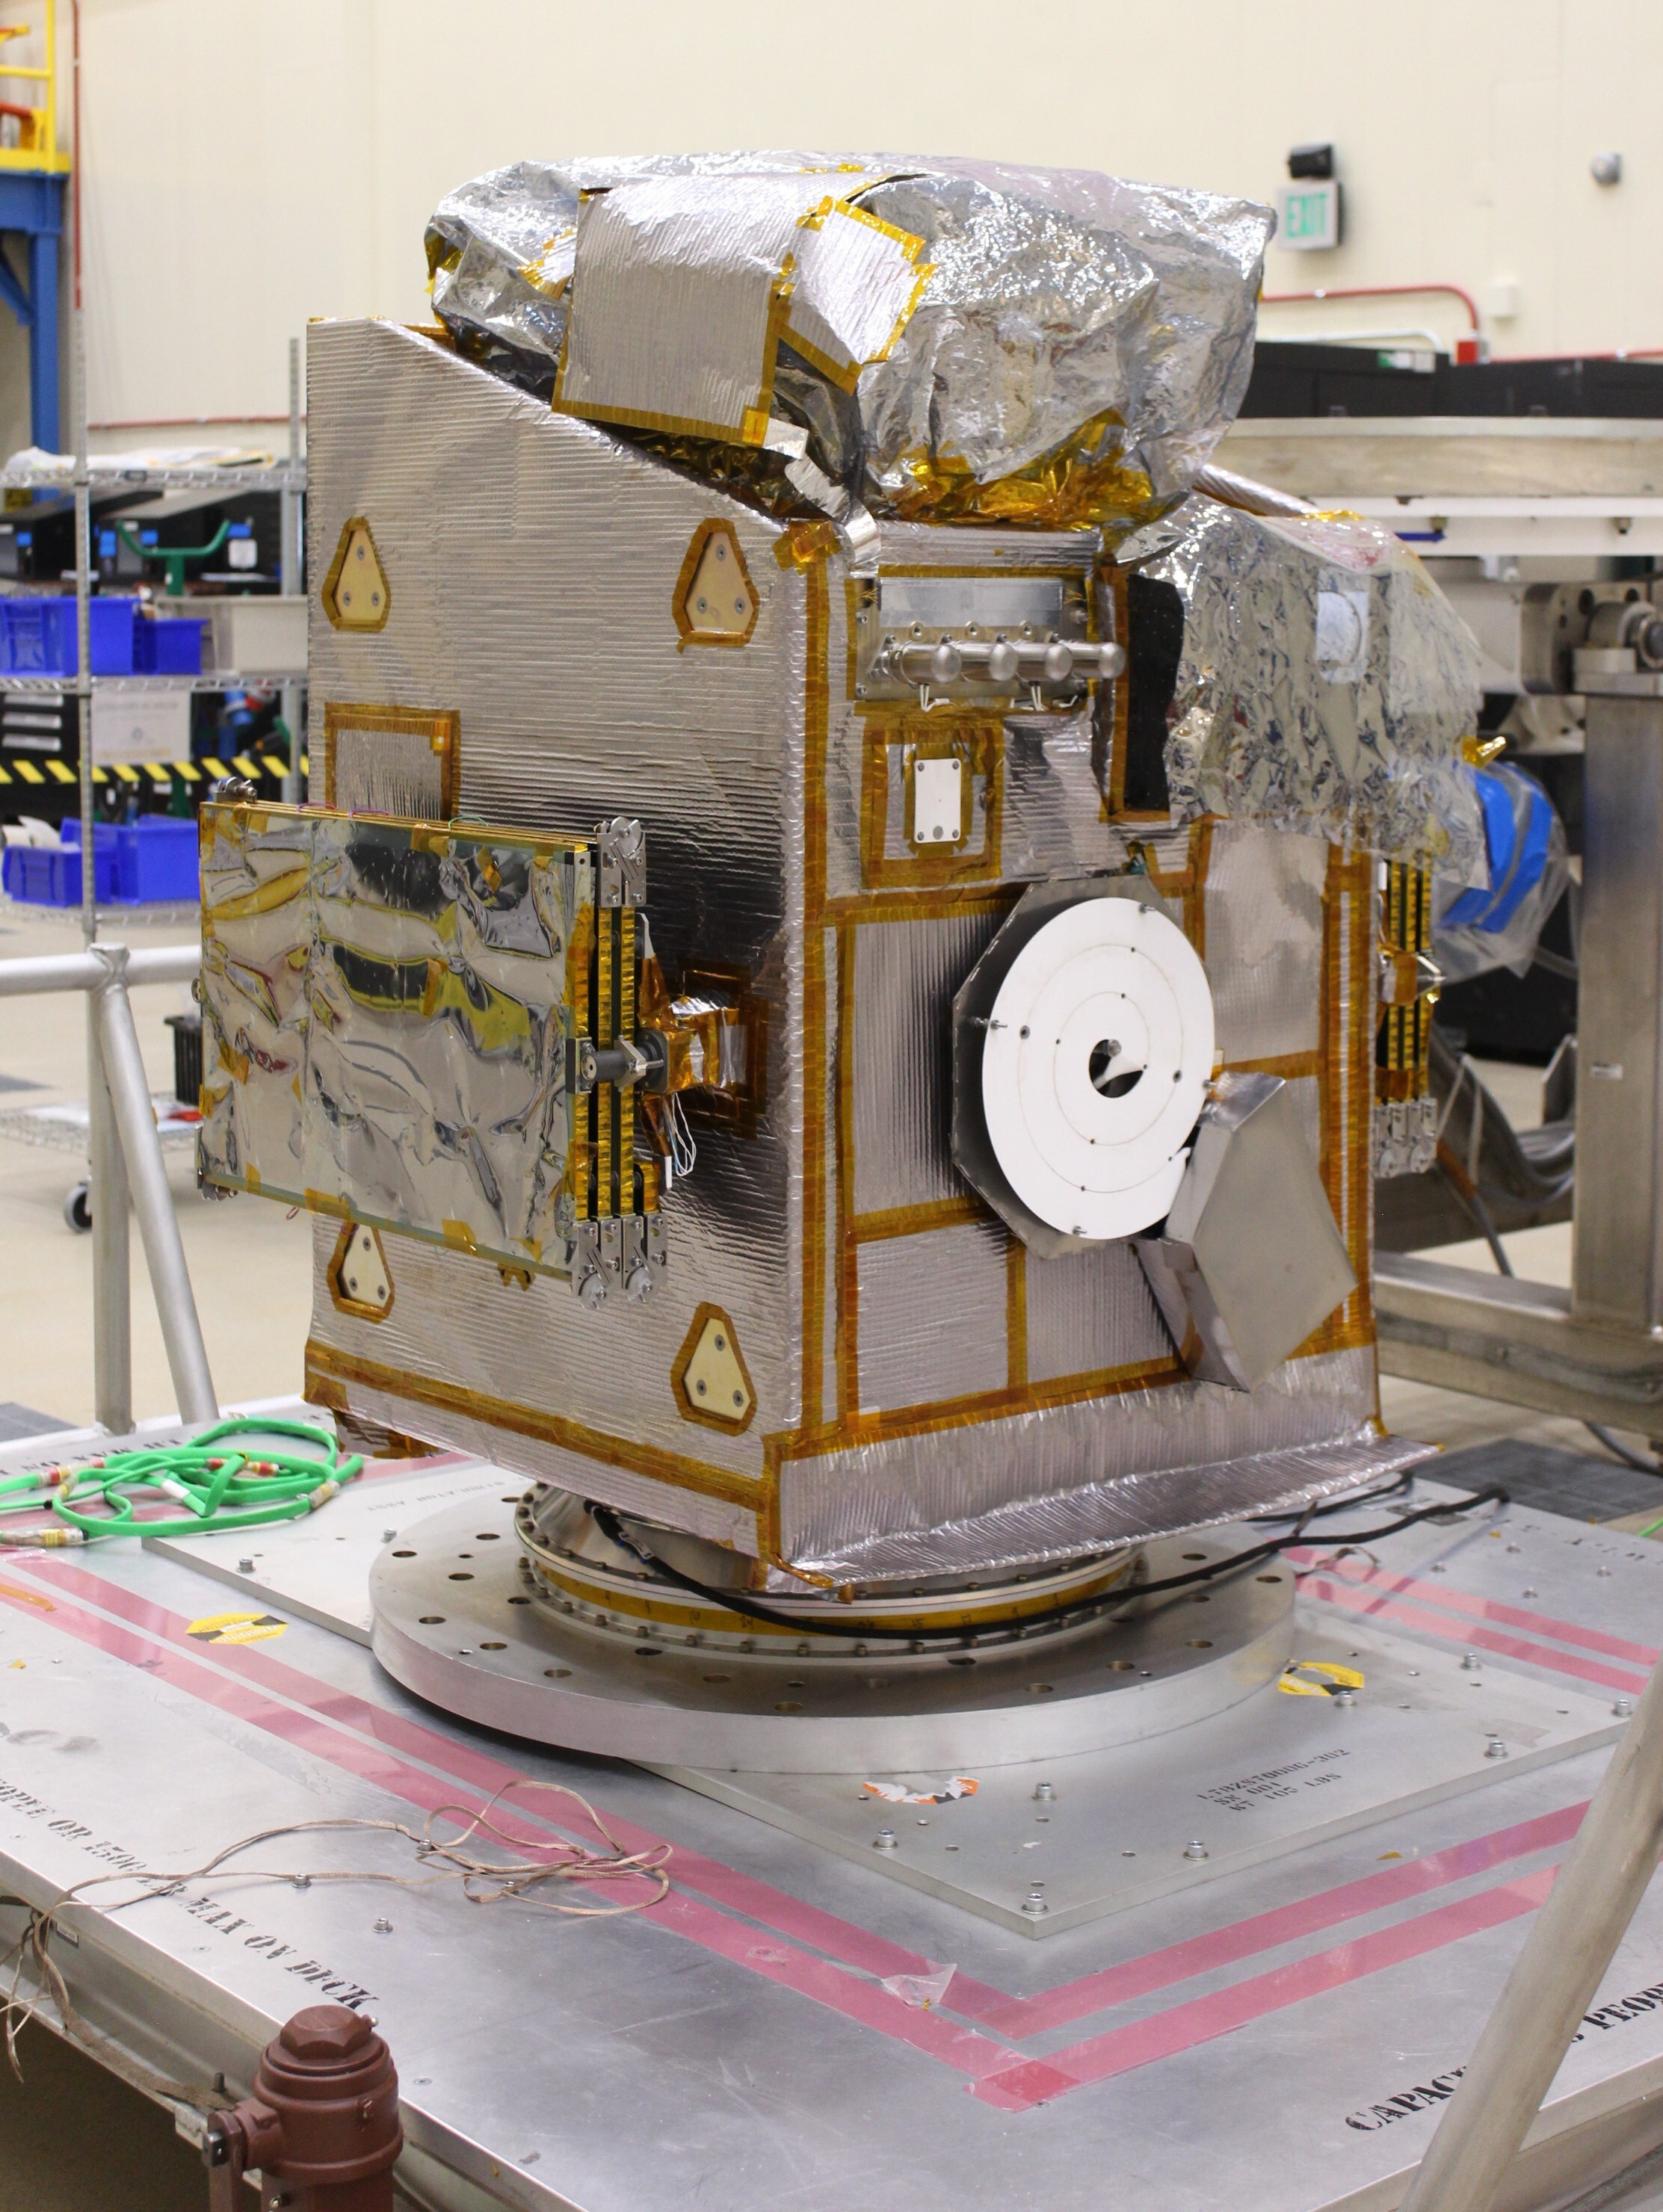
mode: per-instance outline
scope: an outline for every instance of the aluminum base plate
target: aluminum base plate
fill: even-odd
[[[1365,1676],[1355,1705],[1267,1688],[1240,1705],[1155,1741],[1014,1767],[972,1769],[975,1794],[923,1804],[889,1802],[842,1775],[733,1774],[661,1765],[668,1778],[1011,1929],[1044,1937],[1307,1846],[1613,1740],[1621,1730],[1610,1700],[1489,1671],[1477,1679],[1455,1652],[1429,1651],[1366,1628],[1337,1633],[1315,1609],[1299,1607],[1296,1650],[1300,1661],[1337,1663]],[[943,1786],[940,1771],[893,1778],[920,1798]]]
[[[654,1636],[634,1640],[579,1627],[540,1597],[514,1540],[512,1512],[483,1499],[418,1522],[378,1556],[370,1582],[375,1656],[408,1689],[464,1717],[535,1741],[655,1765],[850,1776],[911,1769],[1006,1765],[1126,1746],[1227,1711],[1276,1680],[1292,1652],[1292,1576],[1282,1568],[1159,1605],[1138,1618],[966,1655],[834,1659],[702,1650]],[[1149,1547],[1152,1579],[1240,1547],[1227,1531]]]

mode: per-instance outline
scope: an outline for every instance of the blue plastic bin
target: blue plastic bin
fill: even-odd
[[[140,619],[135,626],[135,672],[140,673],[162,675],[199,675],[202,668],[202,635],[205,623],[196,618],[173,618]]]
[[[78,670],[76,603],[72,598],[41,595],[0,596],[0,674],[73,676]],[[96,675],[133,674],[137,600],[130,595],[99,595],[88,603],[92,671]]]
[[[116,903],[138,903],[162,901],[196,901],[199,898],[198,832],[195,819],[159,816],[141,817],[136,823],[117,825],[115,881],[112,896]]]
[[[79,906],[82,895],[82,856],[77,843],[62,843],[56,848],[7,847],[0,857],[0,882],[9,897],[23,902],[61,908]],[[101,836],[95,842],[95,893],[101,902],[113,902],[116,873],[116,848]]]
[[[152,814],[129,823],[96,824],[95,843],[98,857],[97,896],[117,904],[198,900],[199,894],[198,824],[194,819]],[[60,837],[64,847],[77,848],[81,839],[79,817],[67,817],[60,827]]]

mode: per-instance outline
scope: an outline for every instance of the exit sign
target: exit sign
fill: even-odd
[[[1323,250],[1340,245],[1341,220],[1340,184],[1336,179],[1301,179],[1285,185],[1280,188],[1278,210],[1280,242],[1293,250]]]

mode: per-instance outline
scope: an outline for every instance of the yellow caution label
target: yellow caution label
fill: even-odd
[[[14,764],[17,774],[26,783],[39,784],[44,783],[45,779],[39,769],[30,761],[19,758]]]
[[[210,1643],[247,1644],[281,1636],[288,1624],[274,1615],[233,1613],[205,1617],[192,1621],[186,1632],[192,1639]]]
[[[145,768],[151,779],[158,787],[166,787],[171,784],[171,774],[165,765],[156,763],[147,763]]]
[[[0,785],[9,786],[12,781],[11,775],[3,766],[0,766]]]
[[[267,773],[280,781],[288,772],[287,764],[274,755],[268,754],[261,757],[262,763]]]
[[[131,785],[137,785],[140,781],[137,769],[130,763],[118,763],[113,764],[114,773],[120,781]]]
[[[62,784],[73,784],[76,781],[75,774],[61,759],[49,757],[46,763],[49,775]]]
[[[1359,1690],[1364,1686],[1365,1678],[1361,1672],[1337,1663],[1315,1661],[1296,1661],[1289,1663],[1278,1680],[1278,1688],[1286,1693],[1323,1697],[1339,1688]]]
[[[254,762],[247,755],[234,756],[231,765],[247,779],[257,781],[259,771]]]
[[[172,770],[187,782],[194,782],[201,779],[201,772],[194,763],[190,761],[180,761],[171,763]]]
[[[94,784],[102,784],[108,781],[107,771],[101,767],[94,764],[91,770],[91,777]]]

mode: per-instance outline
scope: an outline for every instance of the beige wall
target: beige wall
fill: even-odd
[[[285,340],[311,316],[373,312],[413,319],[424,311],[422,228],[435,199],[454,180],[524,155],[763,143],[960,150],[1112,170],[1270,197],[1290,143],[1332,137],[1348,192],[1348,242],[1328,255],[1272,249],[1267,289],[1432,281],[1519,287],[1518,316],[1486,325],[1498,353],[1663,345],[1663,9],[1655,0],[1199,0],[1152,8],[1146,0],[903,0],[830,9],[781,0],[81,0],[91,415],[96,422],[280,411],[285,404]],[[1267,330],[1420,324],[1453,339],[1464,320],[1453,302],[1431,300],[1266,310]],[[20,350],[0,341],[0,430],[17,418]],[[1623,153],[1625,181],[1604,191],[1588,176],[1589,157],[1605,148]]]

